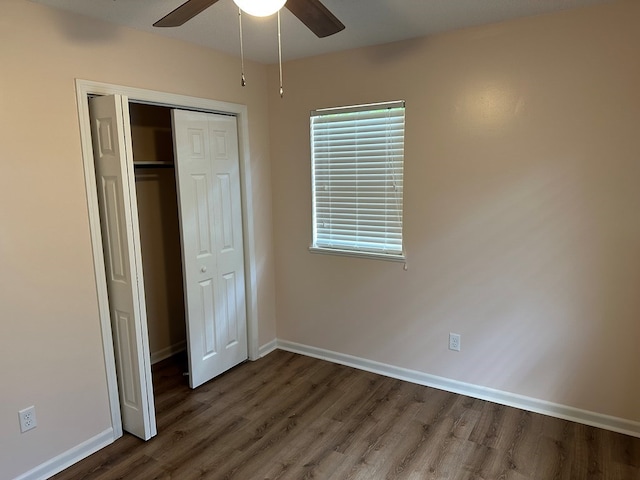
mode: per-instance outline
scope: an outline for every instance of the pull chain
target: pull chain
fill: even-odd
[[[279,92],[282,99],[284,94],[283,87],[282,60],[281,43],[281,28],[280,15],[280,11],[277,12],[278,36],[278,46],[279,68],[279,72],[280,88]]]
[[[242,12],[240,8],[238,9],[239,29],[240,44],[241,62],[241,86],[244,87],[246,86],[245,74],[244,69],[244,56],[243,43],[242,20]]]

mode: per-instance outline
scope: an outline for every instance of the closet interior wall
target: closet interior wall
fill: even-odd
[[[129,105],[140,235],[151,362],[155,363],[176,353],[186,349],[186,327],[178,211],[170,108],[131,102]]]

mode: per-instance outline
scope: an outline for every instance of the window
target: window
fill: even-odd
[[[311,251],[352,255],[372,256],[387,259],[404,260],[402,229],[403,225],[404,102],[390,102],[384,103],[311,111],[312,192],[313,200],[313,235]]]

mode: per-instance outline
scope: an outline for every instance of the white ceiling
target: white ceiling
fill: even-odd
[[[282,12],[282,28],[283,60],[289,60],[357,47],[380,44],[478,25],[493,23],[511,19],[611,1],[607,0],[321,0],[345,25],[345,30],[330,37],[319,39],[285,8]],[[153,28],[152,24],[187,0],[31,0],[39,3],[140,30],[156,33],[211,47],[235,56],[239,56],[239,41],[237,8],[232,0],[221,0],[182,26],[175,28]],[[243,15],[244,46],[246,58],[265,63],[277,63],[277,37],[275,16],[262,19]]]

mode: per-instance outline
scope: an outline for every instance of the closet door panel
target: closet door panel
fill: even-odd
[[[235,117],[194,112],[173,110],[174,144],[182,240],[185,295],[190,376],[190,386],[194,388],[211,379],[247,358],[246,313],[244,290],[244,257],[243,253],[239,163]]]
[[[123,429],[143,439],[147,440],[156,434],[155,414],[152,387],[141,265],[140,243],[137,221],[137,208],[131,158],[131,149],[127,98],[116,95],[90,99],[90,110],[95,167],[109,300]]]

